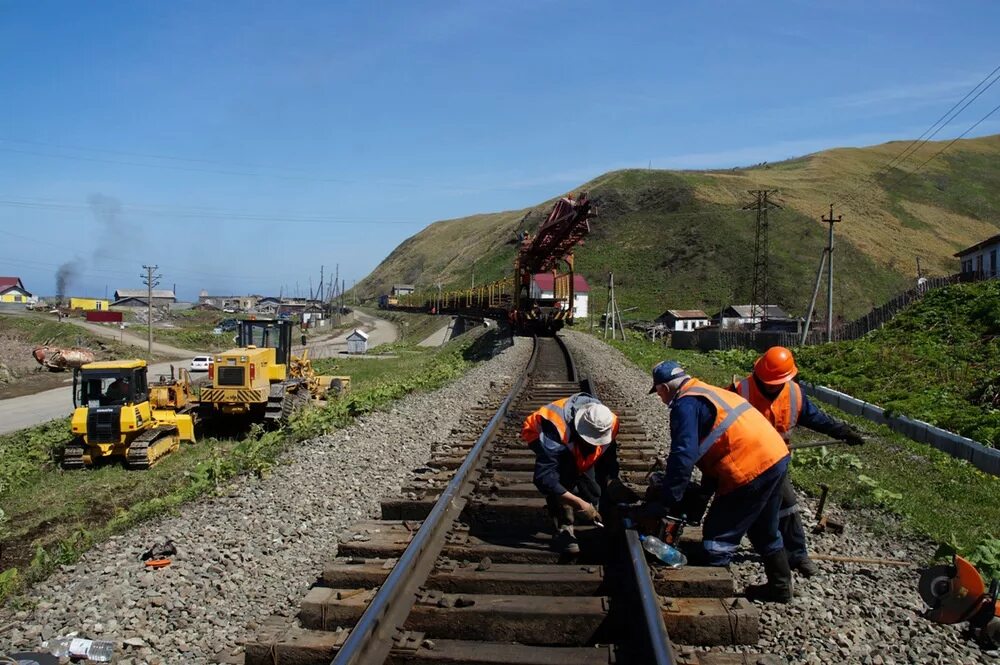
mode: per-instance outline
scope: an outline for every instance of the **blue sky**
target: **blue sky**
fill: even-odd
[[[76,270],[69,292],[94,295],[138,285],[142,263],[158,264],[165,284],[190,300],[203,288],[213,292],[276,294],[281,288],[305,294],[323,264],[351,282],[362,278],[403,239],[435,220],[532,205],[611,169],[634,166],[669,168],[725,167],[780,159],[831,147],[915,137],[1000,62],[1000,3],[916,1],[650,2],[623,3],[532,1],[492,2],[60,2],[0,0],[0,274],[20,275],[34,293],[52,294],[56,267],[70,261]],[[954,137],[1000,102],[1000,85],[982,97],[937,138]],[[996,115],[972,135],[1000,132]]]

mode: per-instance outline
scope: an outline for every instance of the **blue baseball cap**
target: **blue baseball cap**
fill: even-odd
[[[689,378],[689,376],[678,362],[666,360],[657,364],[652,370],[653,384],[649,391],[649,395],[655,392],[658,385],[667,383],[678,378]]]

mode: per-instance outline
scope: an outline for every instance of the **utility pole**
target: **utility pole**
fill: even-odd
[[[148,339],[148,358],[152,359],[153,329],[152,307],[153,299],[153,288],[159,284],[162,275],[153,273],[158,269],[158,265],[142,265],[146,271],[146,275],[140,275],[147,287],[147,317]]]
[[[812,296],[807,313],[805,324],[800,343],[805,344],[807,337],[818,294],[824,268],[828,269],[827,312],[827,328],[826,333],[827,341],[832,341],[833,296],[833,229],[835,223],[842,221],[842,215],[835,218],[833,214],[833,205],[831,203],[829,217],[821,217],[821,222],[829,224],[828,243],[823,252],[817,273]]]
[[[610,324],[612,339],[616,339],[616,331],[620,330],[624,342],[625,334],[621,317],[621,312],[616,301],[614,285],[614,278],[613,273],[609,273],[608,278],[608,299],[605,316],[604,334],[604,338],[607,338],[608,329]]]
[[[750,307],[751,320],[756,327],[761,328],[768,315],[767,308],[769,304],[768,281],[769,268],[768,209],[782,207],[769,199],[770,195],[777,193],[777,190],[760,189],[747,191],[754,196],[754,202],[744,207],[744,210],[756,210],[755,240],[752,285],[751,308]]]

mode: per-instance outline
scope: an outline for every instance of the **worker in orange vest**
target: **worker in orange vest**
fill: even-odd
[[[792,597],[792,574],[778,525],[778,508],[790,455],[782,438],[758,411],[738,395],[693,378],[675,361],[663,361],[654,367],[651,394],[655,393],[670,408],[671,448],[658,493],[666,514],[677,516],[695,465],[702,471],[702,489],[714,492],[715,498],[703,522],[703,546],[708,565],[723,566],[728,564],[745,534],[763,560],[767,583],[747,587],[746,594],[751,599],[788,603]]]
[[[522,426],[521,438],[536,455],[533,482],[546,499],[547,508],[555,527],[554,548],[564,554],[575,555],[581,550],[574,529],[574,509],[592,522],[600,524],[602,519],[597,507],[609,486],[620,486],[616,438],[619,425],[617,416],[595,397],[585,393],[577,393],[542,407],[528,416]]]
[[[792,353],[786,347],[774,346],[758,358],[750,375],[738,382],[735,377],[731,390],[750,402],[772,425],[787,443],[794,427],[801,426],[844,441],[851,445],[864,444],[862,436],[845,422],[833,419],[814,406],[793,379],[798,372]],[[787,476],[781,490],[781,505],[779,509],[779,525],[791,567],[805,577],[810,577],[820,572],[815,563],[809,558],[805,535],[799,513],[796,492]]]

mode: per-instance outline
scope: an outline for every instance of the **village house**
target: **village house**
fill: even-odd
[[[411,284],[395,284],[392,285],[390,294],[397,297],[412,294],[415,290],[415,286]]]
[[[982,278],[998,278],[998,252],[1000,252],[1000,235],[995,235],[953,255],[960,260],[960,272],[964,275],[975,275]]]
[[[574,275],[573,289],[574,293],[573,312],[575,318],[586,318],[588,314],[589,294],[589,285],[581,274]],[[554,286],[555,279],[551,273],[540,273],[533,276],[529,294],[531,298],[540,299],[554,299],[555,295]]]
[[[712,321],[724,330],[759,324],[762,314],[766,312],[766,320],[791,320],[788,314],[776,305],[757,306],[755,312],[751,313],[752,305],[729,305],[712,317]]]
[[[689,331],[708,326],[712,323],[709,316],[701,310],[667,310],[655,320],[656,324],[671,332],[680,331]]]
[[[9,276],[11,277],[0,277],[0,303],[9,303],[32,304],[37,302],[37,297],[27,291],[19,277]]]
[[[114,301],[111,307],[146,307],[149,293],[147,289],[119,289],[114,292]],[[153,307],[168,307],[176,303],[176,296],[172,290],[158,289],[153,289],[152,292]]]
[[[109,308],[109,301],[105,299],[93,298],[70,297],[70,309],[77,309],[85,311],[107,311]]]

